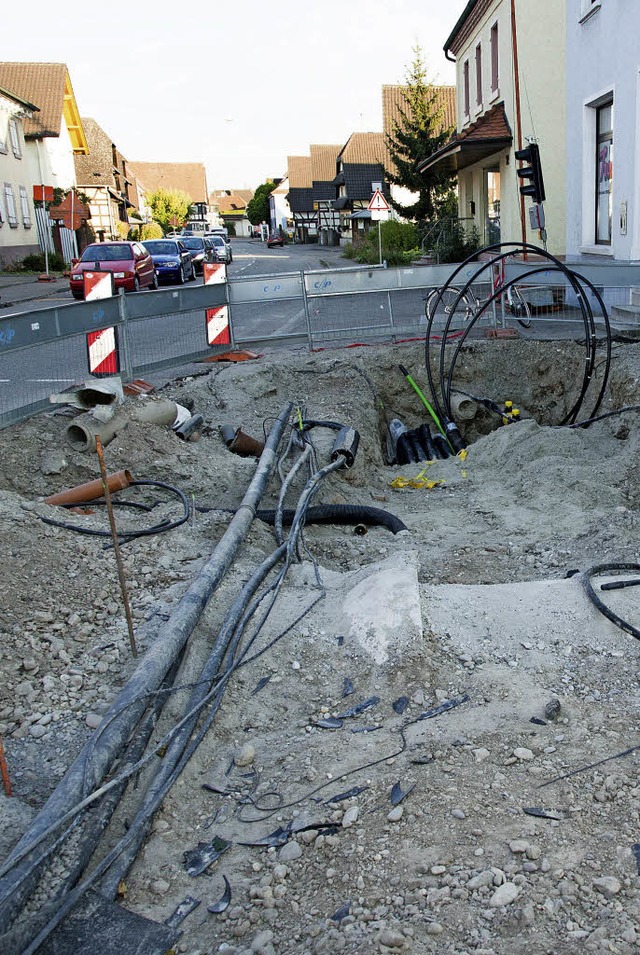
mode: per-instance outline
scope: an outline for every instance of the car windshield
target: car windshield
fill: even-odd
[[[210,240],[213,244],[220,246],[224,246],[225,244],[223,239],[219,236],[212,236],[211,235]]]
[[[148,252],[153,255],[174,255],[178,253],[178,247],[176,242],[157,240],[144,241],[144,245]]]
[[[186,236],[180,240],[184,246],[188,249],[193,250],[202,250],[204,247],[204,241],[202,238],[194,237],[190,237]]]
[[[88,246],[84,251],[81,258],[81,262],[102,262],[128,260],[133,259],[133,253],[131,248],[128,244],[112,243],[96,244]]]

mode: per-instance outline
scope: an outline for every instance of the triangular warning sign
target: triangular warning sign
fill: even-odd
[[[369,203],[368,208],[369,211],[379,211],[377,212],[389,211],[390,207],[387,201],[380,190],[376,189]]]

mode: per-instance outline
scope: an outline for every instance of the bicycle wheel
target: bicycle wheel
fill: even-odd
[[[509,310],[514,316],[519,324],[526,329],[530,328],[532,324],[530,307],[518,286],[512,286],[508,289],[507,296],[507,303]]]
[[[439,314],[442,318],[451,316],[456,305],[455,314],[460,315],[463,321],[468,321],[473,311],[466,294],[460,297],[460,289],[449,286],[443,290],[436,288],[432,289],[427,298],[425,308],[426,317],[431,323]]]

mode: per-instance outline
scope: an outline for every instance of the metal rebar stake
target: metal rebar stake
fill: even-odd
[[[125,609],[132,655],[137,658],[137,652],[132,619],[119,543],[110,492],[108,485],[107,474],[100,435],[96,434],[95,438],[102,479],[103,490],[108,513],[121,592]]]

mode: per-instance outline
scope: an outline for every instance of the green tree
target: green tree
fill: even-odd
[[[407,206],[391,199],[391,204],[405,218],[416,220],[432,218],[440,205],[451,192],[454,176],[438,172],[418,173],[417,166],[449,141],[452,130],[443,127],[444,109],[437,90],[429,80],[420,47],[416,45],[413,49],[414,59],[405,76],[405,86],[402,92],[404,103],[400,108],[400,121],[394,122],[393,132],[386,137],[391,159],[391,167],[385,171],[390,182],[406,188],[416,195],[416,200]]]
[[[261,185],[257,187],[252,198],[247,205],[246,210],[247,217],[252,225],[259,225],[260,223],[269,221],[269,197],[276,185],[272,180],[268,180]]]
[[[152,212],[153,219],[161,225],[165,233],[183,226],[187,219],[192,202],[191,198],[185,191],[160,188],[146,195],[146,202]]]

